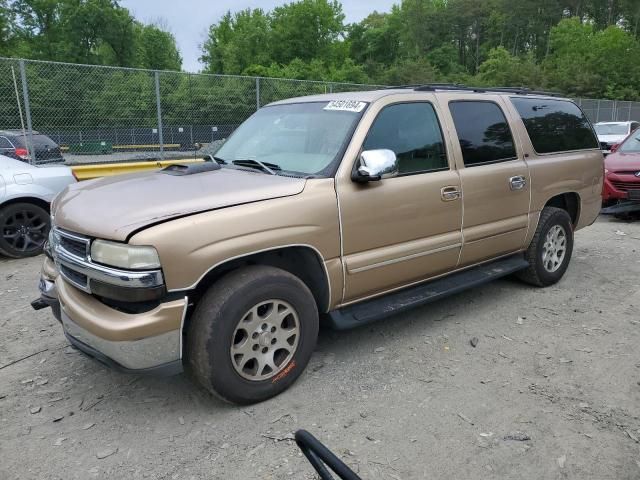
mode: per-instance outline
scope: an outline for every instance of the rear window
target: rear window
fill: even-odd
[[[39,134],[33,134],[33,141],[34,147],[45,147],[54,148],[58,146],[52,139],[45,135]],[[14,137],[14,142],[19,146],[24,147],[26,146],[25,137],[22,135],[18,135]]]
[[[549,153],[599,148],[599,144],[589,121],[577,105],[570,101],[544,98],[516,98],[512,97],[511,100],[522,118],[536,153]]]

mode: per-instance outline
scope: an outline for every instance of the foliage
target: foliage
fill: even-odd
[[[144,25],[134,19],[127,9],[120,7],[117,0],[0,0],[0,54],[6,56],[77,63],[180,70],[182,61],[172,34],[155,25]]]
[[[640,44],[640,5],[637,0],[484,0],[402,0],[388,12],[374,12],[358,23],[345,25],[340,3],[327,0],[301,0],[276,8],[270,12],[258,10],[229,13],[211,27],[209,36],[203,47],[203,61],[207,72],[271,76],[334,81],[345,80],[386,84],[463,81],[485,85],[512,85],[559,90],[568,95],[630,99],[640,99],[639,63],[635,61]]]

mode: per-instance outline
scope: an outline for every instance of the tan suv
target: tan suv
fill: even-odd
[[[40,285],[42,296],[33,306],[51,305],[70,343],[102,362],[128,371],[174,373],[185,369],[208,390],[231,402],[248,403],[264,400],[287,389],[304,370],[315,346],[320,320],[340,330],[360,325],[511,273],[538,287],[558,282],[567,269],[573,248],[573,232],[594,222],[600,208],[604,160],[590,122],[573,102],[541,93],[511,89],[479,90],[460,86],[428,86],[314,96],[276,102],[259,110],[228,139],[210,162],[188,166],[175,165],[160,171],[95,180],[72,185],[54,201],[52,231]]]

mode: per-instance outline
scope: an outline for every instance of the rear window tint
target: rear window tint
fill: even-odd
[[[497,104],[487,101],[474,101],[464,100],[449,102],[449,108],[453,118],[463,156],[463,160],[466,167],[511,160],[516,159],[516,151],[509,125],[501,109]]]
[[[34,147],[39,148],[55,148],[59,146],[49,137],[45,135],[39,134],[33,134],[33,141]],[[26,147],[25,136],[19,134],[12,138],[12,140],[16,146]],[[28,133],[27,136],[28,139]]]
[[[51,139],[48,137],[44,135],[33,135],[33,140],[34,146],[39,147],[53,147],[57,146],[55,142]]]
[[[524,124],[532,143],[533,147],[537,153],[550,153],[598,148],[599,144],[589,121],[577,105],[569,101],[544,98],[539,99],[533,98],[512,98],[511,100],[523,120]]]

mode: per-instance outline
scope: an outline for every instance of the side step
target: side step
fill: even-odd
[[[445,297],[508,275],[528,267],[529,263],[525,260],[522,254],[518,254],[452,274],[433,281],[404,289],[399,291],[333,311],[328,314],[328,324],[333,328],[339,330],[349,329],[370,323],[400,312],[438,300]]]

